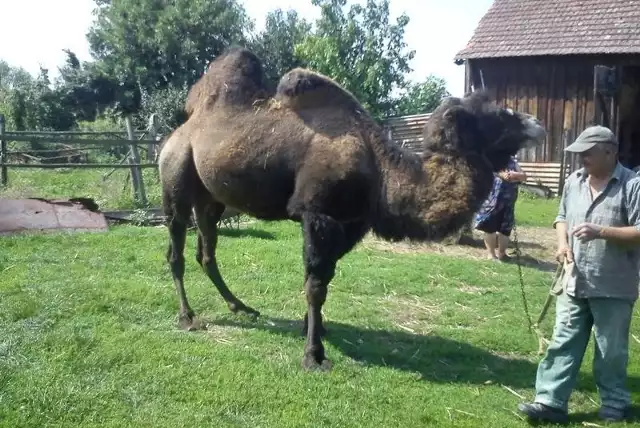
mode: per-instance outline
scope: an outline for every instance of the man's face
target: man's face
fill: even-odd
[[[608,147],[603,144],[599,144],[584,152],[580,152],[580,157],[584,167],[588,173],[596,173],[604,171],[609,168],[613,156],[615,151],[612,147]]]

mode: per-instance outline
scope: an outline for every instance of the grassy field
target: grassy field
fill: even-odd
[[[324,310],[329,333],[324,342],[335,369],[328,373],[304,373],[300,368],[304,340],[299,333],[305,306],[302,290],[301,239],[295,224],[254,222],[237,230],[223,230],[218,253],[221,270],[235,294],[263,314],[256,322],[231,313],[194,261],[194,237],[191,231],[187,248],[186,288],[193,308],[208,327],[206,331],[182,332],[176,328],[177,300],[165,259],[166,229],[117,226],[106,233],[0,237],[0,427],[278,427],[522,427],[527,425],[514,411],[518,402],[532,397],[537,360],[537,339],[528,332],[516,266],[431,253],[401,253],[376,249],[367,240],[340,261]],[[572,397],[573,424],[594,423],[598,399],[590,369],[592,352],[589,348],[577,390]],[[521,227],[549,227],[558,203],[524,196],[518,200],[518,222]],[[524,266],[525,285],[531,318],[540,312],[552,273]],[[636,401],[640,398],[638,342],[631,340],[630,384]],[[553,308],[542,327],[550,335]],[[640,336],[640,328],[634,318],[633,333]]]
[[[49,170],[27,169],[10,169],[8,175],[8,186],[4,188],[0,187],[0,197],[13,198],[22,198],[35,197],[52,199],[57,198],[89,197],[94,199],[102,210],[132,209],[137,207],[133,197],[133,192],[128,169],[118,169],[114,171],[108,168],[100,169],[61,169]],[[161,196],[157,170],[152,168],[143,169],[145,190],[149,205],[153,207],[160,206]]]

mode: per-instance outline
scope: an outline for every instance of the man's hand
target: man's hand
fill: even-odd
[[[602,227],[598,225],[591,223],[582,223],[574,227],[572,231],[573,236],[577,237],[579,239],[584,242],[592,240],[601,237],[601,233]]]
[[[567,246],[561,246],[563,247],[559,247],[556,253],[556,258],[560,263],[564,263],[565,257],[568,263],[572,263],[574,259],[572,250]]]

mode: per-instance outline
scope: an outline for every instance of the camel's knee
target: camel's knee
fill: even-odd
[[[328,256],[323,252],[315,248],[312,248],[307,251],[306,258],[306,268],[309,275],[307,283],[311,281],[327,284],[332,280],[335,274],[336,263],[333,257]]]
[[[182,276],[184,275],[185,267],[185,260],[183,255],[172,253],[168,261],[170,265],[172,271],[175,275]]]
[[[211,257],[205,255],[200,257],[199,262],[202,268],[207,269],[215,264],[215,260]]]
[[[315,306],[321,306],[325,303],[327,295],[327,283],[311,275],[307,281],[305,285],[305,292],[308,304]]]

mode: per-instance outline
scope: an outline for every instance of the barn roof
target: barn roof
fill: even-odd
[[[640,0],[495,0],[492,5],[480,21],[470,41],[455,57],[456,62],[464,59],[523,56],[583,54],[623,54],[640,53]]]

